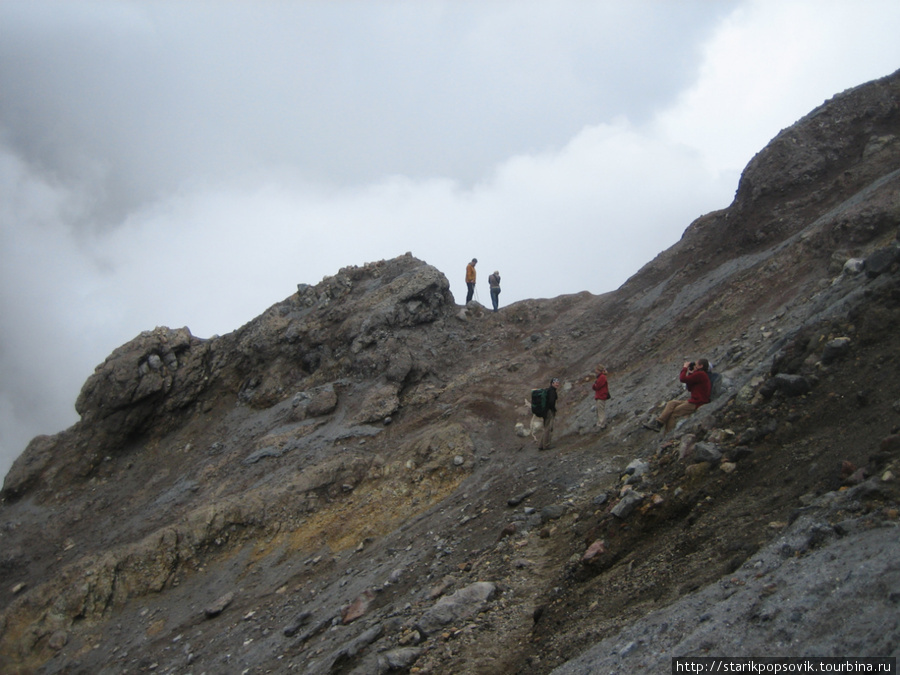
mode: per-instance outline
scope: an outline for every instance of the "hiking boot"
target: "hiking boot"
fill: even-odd
[[[643,427],[652,431],[659,432],[663,428],[663,424],[657,419],[655,419],[648,422],[643,423]]]

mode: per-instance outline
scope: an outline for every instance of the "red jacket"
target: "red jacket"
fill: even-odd
[[[711,390],[711,382],[707,373],[703,370],[695,370],[688,374],[688,368],[684,367],[681,372],[679,378],[681,382],[685,383],[690,394],[689,403],[699,406],[710,402]]]
[[[594,399],[600,399],[605,400],[610,399],[607,379],[606,375],[601,373],[597,378],[592,387],[595,393]]]

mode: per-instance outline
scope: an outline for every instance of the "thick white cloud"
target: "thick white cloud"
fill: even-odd
[[[900,66],[900,40],[896,40],[900,16],[900,5],[890,0],[863,0],[855,4],[837,0],[775,2],[768,0],[751,0],[734,11],[704,45],[702,66],[697,80],[681,92],[677,104],[658,116],[660,133],[702,151],[712,167],[738,171],[782,129],[786,128],[834,95],[846,89],[890,74]]]
[[[750,0],[724,3],[647,2],[552,3],[337,3],[0,2],[0,430],[0,474],[34,434],[55,432],[76,420],[72,402],[85,378],[115,347],[154,325],[187,326],[199,337],[232,331],[305,283],[314,283],[344,267],[411,252],[447,273],[457,300],[464,295],[464,263],[477,255],[481,282],[496,268],[503,276],[502,303],[587,290],[609,292],[676,239],[694,218],[730,203],[741,168],[771,137],[834,93],[891,72],[899,62],[897,3]]]

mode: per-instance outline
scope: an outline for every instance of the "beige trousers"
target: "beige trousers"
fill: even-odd
[[[606,423],[606,412],[607,400],[603,399],[595,399],[596,408],[597,412],[597,425],[601,427],[605,427]]]
[[[667,403],[662,413],[658,418],[659,422],[664,425],[666,433],[670,431],[674,428],[678,418],[689,415],[696,411],[697,407],[696,405],[683,400],[672,400]]]
[[[539,448],[547,449],[550,447],[555,417],[555,412],[548,410],[545,418],[544,419],[544,427]]]

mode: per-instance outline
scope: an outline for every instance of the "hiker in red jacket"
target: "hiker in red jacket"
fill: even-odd
[[[667,433],[674,428],[677,418],[692,414],[702,405],[709,403],[711,394],[711,382],[708,375],[709,363],[707,359],[701,358],[694,362],[685,362],[679,377],[680,381],[684,382],[691,397],[686,401],[679,399],[669,401],[658,418],[643,425],[649,429],[659,432],[663,427]]]
[[[595,371],[597,377],[592,386],[597,413],[597,426],[602,430],[606,428],[606,405],[607,401],[610,397],[607,376],[608,372],[603,365],[598,365]]]

